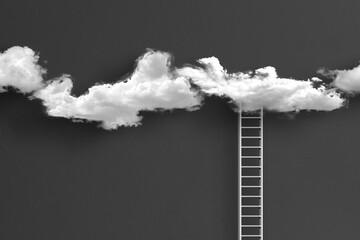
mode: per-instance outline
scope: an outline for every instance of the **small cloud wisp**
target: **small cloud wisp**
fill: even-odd
[[[319,70],[320,74],[331,78],[332,79],[333,79],[332,85],[337,88],[344,92],[351,94],[355,94],[360,92],[360,64],[359,66],[352,68],[354,69],[344,70],[331,70],[323,69]]]
[[[24,94],[29,93],[41,89],[44,85],[43,79],[42,75],[47,72],[38,64],[39,56],[31,49],[27,47],[20,47],[16,46],[11,48],[4,52],[0,54],[0,92],[5,92],[8,88],[12,88],[19,92]]]

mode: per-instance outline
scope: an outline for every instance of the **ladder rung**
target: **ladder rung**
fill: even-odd
[[[257,168],[261,169],[261,166],[242,166],[242,168],[246,168],[248,169],[251,168],[249,169],[253,168]],[[260,176],[259,175],[259,177],[260,177]]]
[[[243,237],[261,237],[261,235],[240,235]]]
[[[245,119],[261,119],[261,116],[252,116],[254,117],[248,116],[243,116],[240,118]]]
[[[248,149],[252,148],[256,148],[254,149],[259,148],[263,147],[261,146],[242,146],[242,148],[250,148]]]
[[[261,225],[240,225],[243,227],[256,227],[261,228]]]
[[[261,186],[244,186],[243,184],[242,188],[261,188]]]
[[[245,129],[259,129],[262,127],[260,126],[243,126],[240,128]]]
[[[250,195],[244,196],[244,195],[241,197],[246,198],[244,197],[257,198],[261,198],[261,196],[259,195]]]
[[[243,178],[261,178],[261,176],[240,176]]]
[[[241,138],[243,139],[244,138],[261,138],[261,136],[242,136]]]
[[[259,215],[240,215],[243,217],[252,217],[261,218],[261,216]]]
[[[243,158],[261,158],[261,156],[240,156]]]

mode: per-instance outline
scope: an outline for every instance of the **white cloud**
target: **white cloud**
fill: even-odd
[[[279,78],[274,67],[267,67],[258,69],[254,72],[238,73],[229,74],[220,64],[219,60],[214,57],[199,59],[198,61],[204,68],[190,66],[182,68],[176,70],[177,74],[188,78],[201,88],[201,90],[207,94],[230,98],[232,103],[233,101],[241,111],[254,111],[263,108],[266,110],[282,112],[287,112],[303,110],[309,110],[330,111],[342,107],[344,100],[335,89],[327,89],[319,78],[313,78],[310,80],[302,81],[285,78]],[[319,85],[317,88],[313,85]]]
[[[318,78],[314,78],[304,81],[278,77],[275,68],[269,67],[258,69],[253,72],[228,73],[220,64],[219,60],[214,57],[199,59],[201,67],[189,66],[181,68],[175,68],[171,66],[171,57],[169,53],[150,50],[137,60],[137,65],[132,75],[121,81],[111,84],[98,84],[89,88],[87,93],[77,97],[71,94],[73,83],[69,75],[64,75],[60,78],[44,82],[42,76],[46,72],[38,63],[39,58],[34,51],[27,47],[12,47],[0,55],[0,91],[6,91],[9,86],[21,93],[32,93],[32,96],[42,100],[50,116],[68,118],[74,120],[95,121],[100,122],[102,127],[106,129],[115,129],[120,126],[135,126],[140,124],[141,118],[141,111],[160,111],[176,109],[196,110],[201,106],[203,93],[227,98],[242,111],[253,111],[263,108],[270,111],[287,112],[306,110],[330,111],[342,107],[344,100],[334,87],[330,88]],[[350,70],[343,70],[329,71],[325,74],[332,75],[335,79],[332,85],[346,92],[360,92],[360,66]]]
[[[351,93],[360,92],[360,65],[350,70],[324,70],[318,71],[323,74],[334,78],[334,80],[333,85],[345,92]]]
[[[6,87],[11,87],[22,93],[29,93],[39,89],[43,87],[43,82],[42,75],[46,71],[37,64],[39,58],[31,48],[25,47],[21,47],[15,46],[0,54],[0,92],[6,91]]]
[[[57,117],[62,117],[74,119],[81,119],[101,122],[101,126],[106,129],[114,129],[120,126],[135,126],[139,124],[141,119],[139,115],[139,111],[150,111],[179,109],[196,110],[201,104],[202,98],[197,91],[193,90],[188,80],[184,77],[174,76],[170,68],[170,54],[158,51],[149,51],[138,60],[137,67],[132,75],[123,81],[118,82],[114,84],[108,84],[96,85],[90,88],[87,93],[78,97],[72,96],[71,92],[73,85],[71,80],[68,76],[64,76],[49,83],[47,86],[35,93],[35,96],[42,99],[49,115]]]

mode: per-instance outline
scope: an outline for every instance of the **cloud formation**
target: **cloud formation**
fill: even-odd
[[[360,92],[360,64],[359,66],[352,68],[354,69],[344,70],[325,70],[323,69],[319,70],[319,73],[332,78],[334,80],[332,84],[337,88],[345,92],[350,93],[356,93]]]
[[[235,111],[254,111],[263,108],[268,111],[289,112],[304,110],[330,111],[342,107],[345,101],[338,89],[347,92],[360,91],[360,66],[350,70],[342,70],[330,71],[334,78],[334,82],[328,85],[318,78],[313,78],[305,80],[296,80],[288,78],[279,78],[274,67],[267,67],[248,72],[228,73],[221,65],[216,57],[203,58],[198,61],[200,66],[188,66],[177,68],[171,65],[172,56],[168,53],[154,50],[149,50],[137,60],[136,68],[130,76],[112,84],[98,84],[88,89],[87,93],[79,96],[72,95],[73,82],[68,74],[48,81],[43,80],[44,70],[38,63],[39,57],[34,51],[27,47],[12,47],[0,55],[0,91],[5,91],[10,87],[19,92],[42,100],[50,116],[67,118],[76,121],[97,121],[104,129],[115,129],[121,126],[136,126],[141,123],[141,111],[162,111],[176,109],[194,110],[199,109],[203,101],[204,94],[228,98],[236,106]]]
[[[27,47],[20,47],[16,46],[9,49],[3,53],[0,53],[0,92],[7,91],[7,87],[11,87],[24,94],[33,92],[43,87],[43,80],[42,75],[46,72],[38,63],[39,56],[35,54],[33,50]]]
[[[180,109],[195,110],[201,105],[202,99],[198,91],[194,90],[188,80],[184,77],[174,75],[170,69],[170,54],[153,50],[149,51],[138,60],[137,66],[133,74],[129,77],[121,81],[114,84],[108,84],[96,85],[88,89],[88,93],[77,97],[71,95],[71,91],[73,84],[71,80],[67,75],[51,82],[45,87],[35,93],[36,97],[42,99],[49,115],[51,116],[102,122],[101,126],[106,129],[115,129],[120,126],[135,126],[139,124],[141,119],[139,115],[139,111],[150,111]]]
[[[210,95],[230,98],[231,102],[237,106],[238,110],[245,111],[254,111],[263,108],[270,111],[284,112],[288,112],[304,110],[330,111],[342,107],[344,100],[335,89],[326,87],[319,78],[313,78],[310,80],[303,81],[286,78],[279,78],[274,67],[267,67],[258,69],[253,72],[249,72],[243,73],[241,72],[230,74],[221,66],[219,60],[214,57],[199,59],[198,62],[204,67],[195,67],[191,66],[178,69],[177,72],[180,76],[186,76],[199,86],[201,90]]]

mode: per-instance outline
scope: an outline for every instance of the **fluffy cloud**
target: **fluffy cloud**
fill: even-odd
[[[329,111],[342,107],[344,100],[336,90],[327,88],[318,77],[310,80],[302,81],[286,78],[279,78],[274,67],[267,67],[259,69],[253,72],[242,73],[242,72],[230,74],[221,66],[219,60],[214,57],[199,59],[198,61],[204,67],[194,67],[190,66],[177,69],[177,74],[188,78],[201,88],[201,90],[207,94],[230,98],[231,102],[235,104],[242,111],[254,111],[263,108],[266,110],[282,112],[287,112],[303,110],[310,110]]]
[[[318,72],[334,79],[333,84],[336,87],[340,89],[345,92],[352,93],[360,92],[360,65],[350,70],[325,70],[323,69]]]
[[[43,80],[42,75],[46,72],[42,67],[38,65],[38,57],[33,50],[27,47],[21,47],[15,46],[0,54],[0,92],[6,91],[7,87],[11,87],[22,93],[30,93],[43,87]]]
[[[5,91],[10,87],[21,93],[31,93],[31,96],[42,100],[50,116],[68,118],[73,120],[98,121],[104,129],[115,129],[120,126],[136,126],[140,124],[141,118],[141,111],[160,111],[176,109],[196,110],[200,107],[203,99],[202,94],[206,94],[229,98],[231,103],[237,105],[237,110],[246,111],[253,111],[263,108],[270,111],[287,112],[306,110],[330,111],[339,108],[343,105],[344,100],[333,86],[347,92],[360,92],[360,66],[350,70],[343,70],[329,71],[325,74],[334,76],[334,81],[331,86],[326,85],[318,78],[314,78],[304,81],[278,77],[275,68],[269,67],[258,69],[253,72],[228,73],[220,64],[219,60],[214,57],[199,59],[201,67],[189,66],[178,68],[171,66],[171,55],[165,52],[150,50],[137,60],[137,65],[132,75],[118,82],[111,84],[98,84],[88,89],[87,93],[80,96],[72,95],[73,82],[68,74],[59,78],[44,82],[42,77],[45,71],[38,63],[39,58],[34,51],[27,47],[12,47],[0,55],[0,92]]]
[[[35,93],[35,96],[43,100],[44,105],[47,107],[47,111],[50,116],[70,118],[76,120],[81,119],[101,122],[101,126],[106,129],[114,129],[120,126],[135,126],[139,124],[141,119],[139,111],[150,111],[179,109],[196,110],[201,104],[202,99],[198,92],[194,90],[189,82],[185,77],[179,76],[175,76],[170,69],[170,54],[158,51],[149,51],[138,60],[137,66],[133,74],[128,78],[114,84],[108,84],[96,85],[88,89],[88,93],[77,97],[70,95],[73,85],[71,80],[68,76],[64,76],[51,82],[45,87]]]

